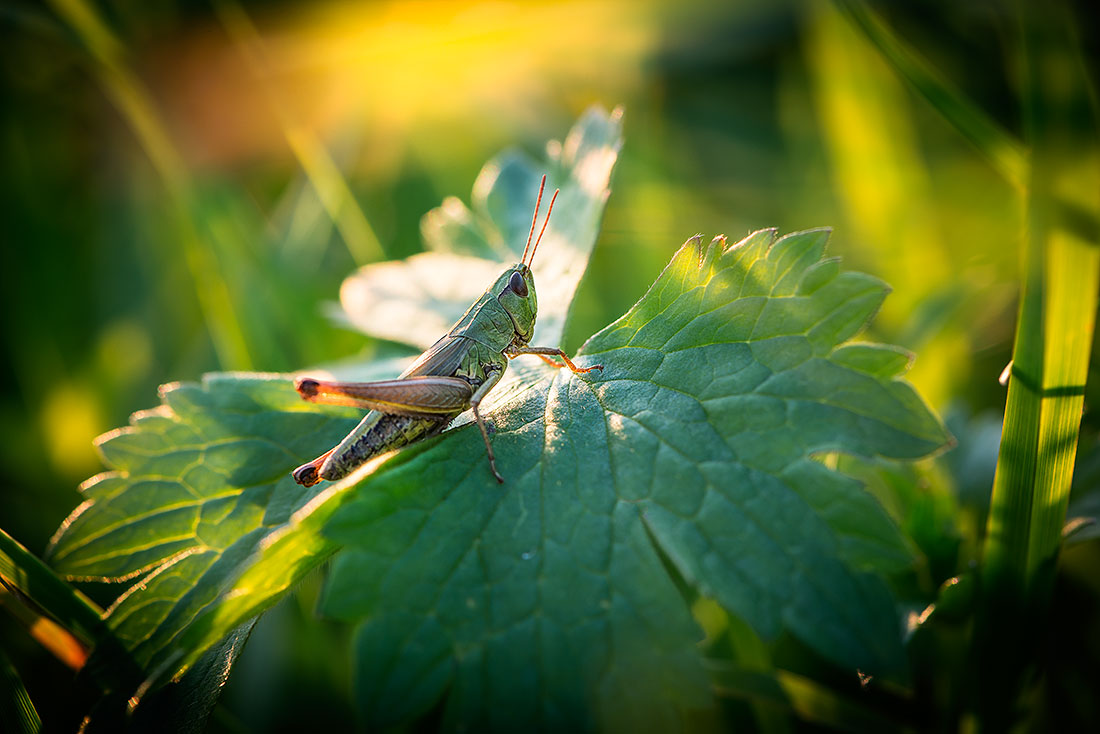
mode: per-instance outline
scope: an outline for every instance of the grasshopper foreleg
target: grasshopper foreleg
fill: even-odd
[[[512,347],[506,354],[510,357],[530,354],[537,356],[547,363],[556,368],[568,367],[574,374],[581,374],[590,372],[594,370],[603,370],[603,366],[599,364],[586,368],[580,368],[575,365],[563,350],[556,348],[523,346],[525,347]],[[559,363],[550,357],[557,357],[563,360],[564,364]]]

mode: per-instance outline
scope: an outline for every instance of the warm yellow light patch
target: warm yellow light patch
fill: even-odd
[[[138,379],[147,374],[151,366],[153,358],[153,348],[149,334],[141,324],[131,319],[113,321],[101,334],[96,349],[97,358],[104,372],[121,382]]]
[[[30,635],[51,652],[55,657],[72,670],[80,670],[88,658],[88,649],[75,637],[69,632],[51,620],[45,617],[39,617],[31,626],[29,630]]]
[[[99,463],[93,447],[93,439],[104,429],[98,403],[93,393],[85,387],[62,381],[47,395],[40,413],[41,428],[51,462],[59,473],[73,475],[86,474],[96,469]]]
[[[725,632],[729,625],[729,616],[723,608],[715,601],[711,599],[700,597],[692,605],[692,614],[704,631],[706,642],[712,642]]]
[[[527,121],[548,97],[580,109],[599,99],[617,99],[641,82],[645,58],[657,47],[663,10],[656,3],[609,0],[529,4],[490,2],[313,3],[300,12],[273,11],[249,17],[255,34],[234,33],[234,28],[205,28],[169,48],[158,49],[165,63],[153,63],[156,85],[192,161],[220,165],[229,160],[287,150],[287,130],[304,129],[326,141],[348,141],[366,156],[361,165],[386,167],[401,164],[400,150],[416,144],[415,131],[434,131],[440,121],[465,120],[473,138],[499,127]]]

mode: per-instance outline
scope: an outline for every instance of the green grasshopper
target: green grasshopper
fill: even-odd
[[[529,235],[521,261],[505,271],[466,312],[458,322],[396,379],[371,382],[331,382],[299,377],[295,386],[301,397],[310,402],[354,406],[372,411],[333,449],[291,472],[296,482],[309,487],[323,480],[339,480],[374,456],[441,432],[460,413],[471,408],[484,440],[491,471],[499,483],[504,481],[497,468],[487,429],[478,409],[482,399],[501,379],[511,358],[523,355],[536,355],[556,368],[567,367],[576,374],[604,368],[600,365],[579,369],[561,349],[529,346],[534,330],[538,303],[531,267],[559,190],[552,196],[543,225],[531,248],[546,178],[542,177]]]

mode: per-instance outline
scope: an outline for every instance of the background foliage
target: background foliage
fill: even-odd
[[[483,162],[506,145],[534,150],[563,131],[591,102],[626,105],[626,139],[590,272],[583,283],[563,346],[570,350],[633,304],[682,241],[697,231],[739,235],[769,225],[788,232],[828,224],[836,230],[829,253],[893,286],[870,336],[917,352],[909,378],[947,421],[959,445],[937,460],[902,469],[851,460],[918,551],[918,564],[898,582],[916,615],[935,597],[938,586],[974,561],[984,527],[1005,395],[996,378],[1011,356],[1024,215],[1013,181],[886,64],[856,25],[824,3],[744,2],[718,10],[709,3],[559,3],[528,11],[472,4],[106,3],[58,0],[49,6],[9,2],[0,20],[2,201],[6,263],[0,271],[4,348],[0,410],[3,528],[37,553],[78,500],[75,485],[101,469],[91,439],[152,404],[157,385],[219,369],[286,370],[389,350],[325,318],[344,277],[357,265],[421,250],[420,217],[449,195],[464,195]],[[215,719],[216,726],[271,730],[352,720],[349,669],[329,664],[350,645],[346,627],[314,618],[320,583],[313,577],[258,624]],[[972,3],[923,2],[878,7],[892,26],[1010,136],[1024,138],[1017,4],[992,1]],[[1067,549],[1055,589],[1052,632],[1041,647],[1047,675],[1036,682],[1032,721],[1097,721],[1097,675],[1100,556],[1094,540]],[[784,638],[766,653],[702,601],[695,610],[713,649],[829,683],[848,695],[859,691],[796,641]],[[1063,101],[1071,110],[1097,104],[1080,71],[1097,68],[1096,11],[1087,3],[1053,3],[1077,31],[1047,50],[1069,70]],[[0,625],[33,699],[43,709],[61,692],[49,682],[66,671],[3,616]],[[1089,379],[1072,514],[1096,514],[1096,430]],[[919,675],[924,660],[918,655],[916,693],[950,715],[956,694]],[[1079,145],[1060,166],[1096,164],[1095,131],[1080,113]],[[940,636],[925,654],[965,670],[961,649]],[[85,592],[108,604],[116,589],[88,585]],[[741,670],[727,682],[742,693],[753,679]],[[769,716],[737,704],[730,716]],[[886,700],[883,709],[906,712],[910,702]]]

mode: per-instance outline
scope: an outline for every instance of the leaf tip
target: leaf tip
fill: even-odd
[[[771,227],[753,231],[738,241],[725,247],[723,254],[733,253],[756,245],[758,246],[763,245],[764,249],[770,248],[777,238],[778,231],[776,227]]]
[[[66,517],[50,539],[43,554],[43,559],[52,565],[56,558],[57,550],[63,537],[72,523],[94,503],[94,500],[87,500],[83,502]],[[80,486],[83,492],[84,485],[91,482],[97,477],[93,477]]]
[[[120,473],[116,471],[109,471],[105,472],[101,472],[83,481],[78,487],[78,491],[83,494],[99,483],[107,479],[114,478],[120,476]]]
[[[697,235],[694,239],[698,257],[698,266],[701,270],[712,265],[719,255],[725,251],[727,240],[726,235],[720,234],[712,238],[709,244],[704,248],[702,244],[702,235]]]
[[[702,233],[697,233],[686,240],[682,248],[688,248],[693,249],[701,261],[704,253],[702,245],[703,239]]]
[[[95,437],[92,441],[93,446],[99,453],[101,459],[104,459],[102,452],[103,445],[120,436],[134,433],[136,429],[130,426],[125,426],[112,429]],[[138,414],[137,412],[130,417],[132,422]]]

